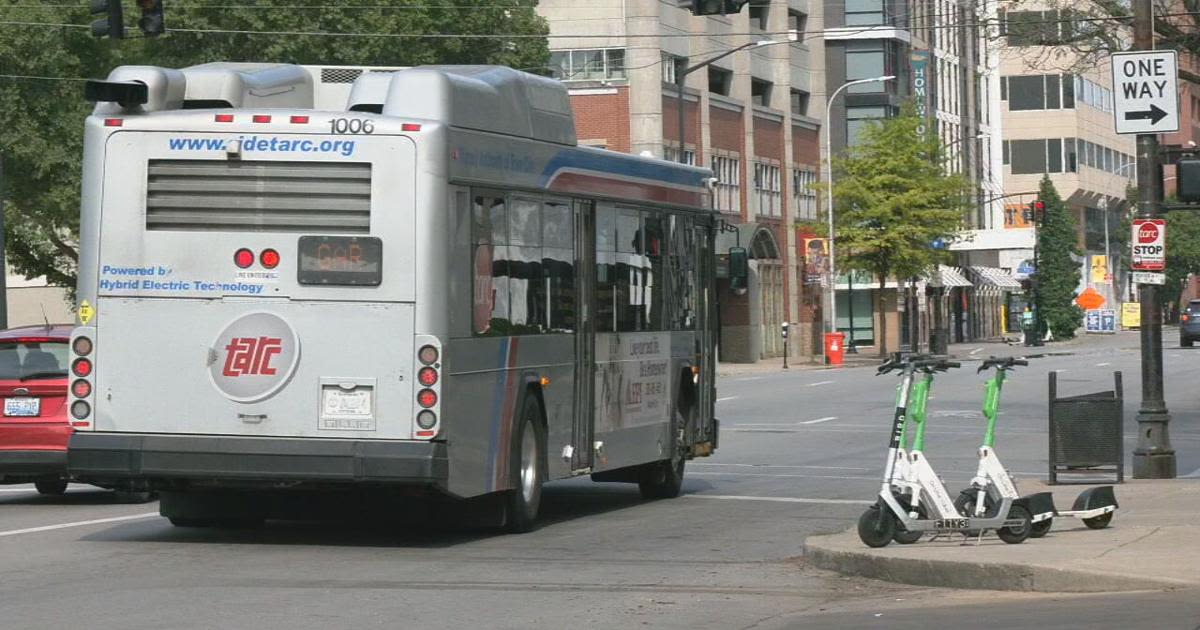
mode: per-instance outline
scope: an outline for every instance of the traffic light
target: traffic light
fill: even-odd
[[[162,0],[138,0],[138,4],[142,12],[142,16],[139,21],[139,27],[146,37],[154,37],[160,35],[165,31],[165,27]]]
[[[689,8],[694,16],[735,14],[740,12],[743,6],[749,3],[749,0],[684,0],[679,6]]]
[[[1027,208],[1023,209],[1023,217],[1026,223],[1040,223],[1044,217],[1045,204],[1040,200],[1034,200],[1028,204]]]
[[[1176,163],[1177,189],[1177,195],[1180,200],[1186,202],[1195,202],[1200,201],[1200,159],[1192,158],[1183,158]]]
[[[122,6],[120,0],[91,0],[90,7],[91,14],[105,16],[100,19],[93,21],[91,25],[92,35],[100,38],[107,37],[114,39],[123,39],[125,35]]]

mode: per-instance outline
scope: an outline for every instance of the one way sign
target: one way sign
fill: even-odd
[[[1115,102],[1114,110],[1117,134],[1152,134],[1179,131],[1177,52],[1172,50],[1116,53],[1111,56]]]

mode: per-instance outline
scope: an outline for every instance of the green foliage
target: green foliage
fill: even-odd
[[[335,65],[409,66],[425,64],[499,64],[538,71],[548,63],[547,25],[527,0],[492,0],[478,4],[440,0],[398,0],[389,8],[377,0],[343,0],[339,2],[297,3],[290,0],[262,0],[244,3],[165,3],[168,34],[158,38],[140,38],[135,4],[127,2],[125,19],[130,40],[95,40],[87,28],[5,26],[0,42],[0,66],[2,74],[75,78],[104,78],[116,65],[135,64],[180,67],[215,61],[245,61]],[[0,150],[4,155],[8,257],[13,269],[28,276],[45,275],[52,284],[74,287],[81,170],[83,120],[92,108],[83,100],[81,81],[0,78]],[[83,1],[77,9],[64,8],[65,3],[48,3],[44,9],[27,0],[0,0],[0,20],[88,25],[92,20]],[[525,34],[533,37],[491,38],[344,36],[303,35],[317,32],[397,34]],[[244,31],[240,33],[186,33],[182,29]],[[317,8],[273,8],[300,4]]]
[[[963,176],[947,174],[941,140],[932,132],[920,133],[922,121],[912,107],[906,107],[899,116],[868,124],[861,133],[858,144],[851,148],[846,156],[834,162],[835,176],[834,181],[836,244],[839,268],[844,271],[854,270],[869,273],[883,285],[888,278],[907,279],[924,275],[948,254],[933,248],[932,243],[939,239],[949,242],[963,228],[969,197],[969,183]],[[879,344],[886,348],[886,337]]]
[[[1166,285],[1169,289],[1164,297],[1169,300],[1175,300],[1178,296],[1178,291],[1191,273],[1200,273],[1200,214],[1192,210],[1174,210],[1165,214],[1167,224],[1166,275]]]
[[[1045,204],[1044,217],[1037,231],[1039,253],[1036,274],[1037,303],[1040,307],[1040,318],[1056,339],[1069,339],[1074,337],[1076,329],[1082,325],[1084,312],[1074,302],[1081,279],[1080,263],[1073,257],[1083,255],[1077,246],[1078,238],[1076,223],[1049,177],[1045,176],[1040,184],[1039,199]]]

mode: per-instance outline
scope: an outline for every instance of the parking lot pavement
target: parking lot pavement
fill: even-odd
[[[1200,588],[1200,549],[1194,543],[1200,536],[1200,480],[1183,479],[1177,480],[1135,480],[1114,487],[1120,507],[1108,528],[1093,530],[1073,518],[1058,517],[1046,537],[1014,545],[1003,543],[991,532],[978,541],[960,536],[873,549],[864,546],[854,529],[835,534],[809,537],[805,543],[805,557],[817,566],[849,574],[912,584],[1000,590],[1087,592]],[[1020,490],[1025,494],[1051,490],[1059,510],[1068,509],[1085,486],[1050,486],[1023,480]]]

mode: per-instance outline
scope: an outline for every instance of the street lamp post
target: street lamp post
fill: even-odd
[[[831,157],[832,152],[831,141],[830,122],[832,105],[838,95],[847,88],[856,85],[877,82],[883,82],[895,79],[895,75],[888,75],[877,77],[852,81],[845,83],[836,89],[827,100],[825,116],[823,123],[825,138],[825,177],[828,230],[828,286],[829,314],[826,332],[836,332],[836,305],[835,262],[836,264],[834,237],[833,189]]]
[[[799,32],[793,28],[787,32],[787,39],[781,40],[761,40],[747,43],[740,45],[697,64],[675,71],[675,82],[677,101],[677,115],[679,147],[676,161],[686,164],[686,160],[684,148],[685,130],[684,88],[686,76],[696,71],[704,68],[719,60],[745,49],[799,41]]]

